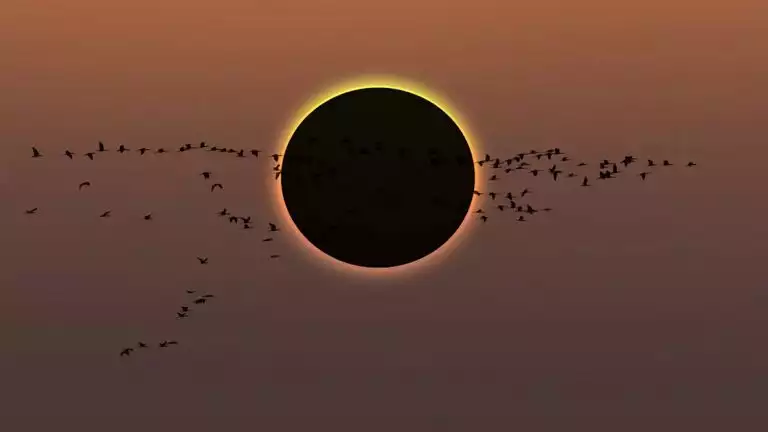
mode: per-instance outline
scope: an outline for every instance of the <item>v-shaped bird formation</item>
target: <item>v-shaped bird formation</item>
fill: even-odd
[[[486,190],[473,190],[473,212],[481,223],[486,223],[493,217],[490,213],[503,214],[513,214],[515,222],[527,222],[535,215],[552,211],[549,207],[535,208],[524,200],[534,192],[532,188],[520,187],[514,191],[501,185],[508,177],[517,180],[529,180],[534,177],[549,177],[554,183],[575,182],[583,188],[594,187],[605,181],[625,177],[647,182],[658,170],[666,170],[681,166],[687,169],[698,166],[694,161],[679,164],[664,160],[645,159],[642,163],[639,158],[631,154],[617,159],[605,159],[594,161],[576,161],[575,156],[563,152],[559,147],[542,150],[534,149],[503,157],[496,157],[486,154],[480,160],[470,161],[460,157],[454,159],[441,155],[438,149],[423,157],[423,169],[435,169],[444,164],[452,163],[465,164],[475,163],[486,179]],[[120,144],[114,152],[122,154],[133,152],[142,157],[197,151],[225,154],[240,158],[250,157],[258,160],[262,151],[258,149],[238,149],[216,146],[208,146],[204,141],[196,145],[186,144],[173,151],[162,148],[152,149],[144,147],[134,150]],[[193,290],[186,290],[186,294],[191,297],[189,303],[181,305],[175,314],[175,319],[187,319],[193,311],[215,298],[213,294],[198,294]],[[240,226],[244,230],[253,230],[255,225],[251,216],[232,214],[226,207],[213,213],[230,224]],[[163,340],[154,345],[140,341],[119,351],[120,357],[130,357],[134,352],[155,348],[168,348],[179,343],[174,340]],[[111,151],[103,142],[98,142],[95,150],[79,155],[67,149],[55,155],[72,159],[78,156],[97,161]],[[206,182],[210,193],[224,190],[224,186],[212,171],[204,171],[196,175]],[[313,181],[334,181],[337,173],[334,167],[310,170]],[[274,222],[266,222],[262,242],[271,244],[281,230]],[[279,181],[282,170],[280,162],[283,154],[273,153],[268,160],[274,163],[270,176]],[[353,156],[370,157],[373,151],[362,143]],[[97,183],[85,179],[76,186],[83,193]],[[407,148],[397,148],[397,158],[414,158]],[[206,256],[196,256],[198,265],[216,265]],[[49,156],[36,147],[32,147],[32,158],[41,158]],[[24,211],[29,216],[41,215],[41,208],[35,207]],[[306,164],[309,171],[311,156],[300,156],[296,160]],[[155,213],[147,212],[143,217],[144,222],[155,221]],[[98,216],[103,219],[112,217],[112,210],[106,209]],[[281,258],[281,253],[269,252],[269,259]],[[379,141],[374,149],[379,151],[382,145]],[[633,167],[640,167],[636,172]]]

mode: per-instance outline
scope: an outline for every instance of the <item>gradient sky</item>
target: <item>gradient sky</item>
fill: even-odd
[[[0,417],[3,430],[154,431],[565,431],[763,431],[768,425],[768,350],[765,339],[768,310],[768,221],[765,117],[768,110],[768,6],[764,0],[533,1],[354,1],[4,0],[0,12],[0,203]],[[299,251],[296,240],[275,245],[286,259],[272,263],[259,239],[224,225],[213,213],[223,207],[255,217],[257,229],[278,217],[269,203],[266,163],[198,153],[139,159],[136,154],[70,161],[58,155],[65,147],[82,154],[102,139],[106,144],[173,148],[187,142],[273,150],[300,106],[329,86],[362,73],[397,74],[443,93],[468,121],[482,150],[501,155],[554,146],[587,160],[634,155],[699,163],[698,170],[673,169],[642,183],[626,177],[590,189],[521,177],[507,189],[535,188],[533,203],[556,210],[525,225],[499,219],[477,229],[440,265],[406,279],[370,280],[328,270]],[[186,322],[172,319],[186,289],[210,290],[220,298]],[[182,342],[175,349],[120,360],[119,349],[140,339],[151,342],[169,337]],[[197,173],[211,169],[227,187],[223,193],[209,194]],[[29,159],[32,144],[47,154],[40,160]],[[92,180],[92,189],[78,194],[77,183]],[[210,266],[196,265],[196,255],[210,255]],[[42,213],[30,219],[22,211],[39,206]],[[145,225],[140,216],[151,210],[157,219]],[[111,221],[96,217],[111,208]]]

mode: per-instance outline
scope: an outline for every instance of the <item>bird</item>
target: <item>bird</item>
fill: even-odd
[[[26,214],[30,215],[35,214],[37,213],[38,209],[36,206],[35,208],[27,210],[26,209]]]
[[[673,164],[668,161],[669,160],[664,160],[662,165],[665,166],[672,166]]]
[[[268,238],[265,238],[261,241],[265,242],[268,242],[273,241],[273,238],[271,237],[266,237]]]
[[[148,347],[146,343],[142,342],[138,342],[138,344],[137,344],[139,348],[146,348]]]
[[[203,171],[200,175],[204,177],[204,179],[210,179],[211,173],[206,171],[204,173]]]
[[[98,150],[99,152],[103,152],[107,151],[104,145],[100,140],[98,143]]]
[[[205,298],[201,297],[199,298],[194,300],[194,303],[197,304],[202,304],[206,302],[208,300]]]
[[[147,213],[149,214],[144,215],[143,219],[148,221],[151,220],[152,220],[152,213]]]
[[[521,198],[525,196],[526,194],[533,193],[527,188],[525,188],[521,193]]]
[[[278,162],[280,157],[284,155],[274,153],[276,154],[274,154],[271,155],[272,159],[276,162]]]
[[[159,149],[155,151],[157,152],[155,153],[160,154],[166,153],[166,150],[163,148],[159,148]]]
[[[692,162],[687,162],[689,163],[685,166],[689,167],[692,167],[697,165],[696,163],[691,161]]]
[[[251,221],[251,216],[247,216],[249,217],[240,217],[240,218],[245,224],[249,224]]]
[[[191,294],[193,294],[197,291],[193,290],[186,290],[186,293]],[[199,257],[198,259],[200,259]]]
[[[36,147],[32,147],[33,156],[31,157],[35,158],[39,158],[43,156],[42,155],[38,150]]]
[[[64,154],[66,156],[71,159],[73,159],[74,153],[70,152],[72,151],[66,150]]]
[[[87,152],[89,153],[85,153],[84,156],[89,158],[90,160],[94,160],[94,157],[95,153],[93,152]]]
[[[208,264],[208,257],[197,257],[198,261],[199,259],[200,264]]]
[[[583,187],[587,187],[590,186],[588,181],[588,177],[584,176],[583,179],[581,186]]]
[[[216,297],[212,294],[204,294],[204,295],[200,297],[204,298],[212,298]]]
[[[187,317],[188,315],[187,313],[183,312],[177,312],[177,319],[181,319]]]
[[[130,356],[130,355],[133,350],[133,348],[125,348],[120,352],[120,356]]]
[[[480,218],[484,223],[487,222],[488,218],[489,217],[485,215],[481,215]]]
[[[278,254],[274,254],[269,256],[271,257],[269,258],[274,259],[278,258],[281,256]]]
[[[89,186],[87,187],[91,186],[91,183],[88,181],[86,181],[79,184],[78,190],[80,190],[84,187]]]
[[[641,179],[644,180],[646,179],[647,175],[651,174],[648,172],[642,172],[638,174]]]
[[[219,217],[220,216],[225,216],[229,215],[228,210],[225,208],[218,212]]]
[[[118,149],[118,152],[122,154],[123,153],[130,150],[125,147],[125,146],[121,144]]]
[[[106,218],[111,216],[111,211],[109,210],[107,211],[106,211],[99,216],[102,218]]]
[[[258,158],[259,154],[262,151],[257,149],[253,149],[249,151],[251,152],[250,153],[257,158]]]
[[[140,155],[144,155],[146,152],[150,150],[151,149],[145,148],[142,148],[138,149],[138,150],[140,154]]]
[[[657,165],[656,164],[653,160],[649,159],[646,161],[648,162],[647,166],[649,167],[653,167]]]
[[[270,222],[269,224],[268,222],[269,227],[269,231],[271,232],[275,232],[279,231],[279,229],[275,224]]]
[[[211,192],[213,192],[217,187],[223,190],[223,188],[222,184],[218,183],[211,185]]]
[[[523,217],[525,216],[519,216],[517,220],[517,221],[522,222],[526,221],[527,220]]]

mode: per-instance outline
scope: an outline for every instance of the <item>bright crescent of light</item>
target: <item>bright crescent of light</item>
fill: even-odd
[[[320,250],[305,238],[291,218],[282,194],[282,181],[275,181],[273,176],[269,176],[269,188],[272,192],[272,204],[275,211],[279,216],[281,225],[289,228],[293,240],[297,242],[298,248],[309,252],[313,258],[325,263],[335,270],[364,277],[401,277],[414,274],[416,270],[423,270],[438,263],[457,247],[466,236],[474,207],[474,199],[470,206],[470,210],[453,236],[437,250],[419,260],[399,266],[384,268],[372,268],[354,265],[336,259]],[[310,100],[298,110],[298,114],[289,124],[280,137],[276,153],[284,155],[292,135],[308,115],[327,101],[347,92],[368,88],[387,88],[408,92],[430,101],[446,113],[460,129],[468,143],[474,161],[479,159],[478,145],[470,131],[467,124],[445,98],[428,89],[423,85],[399,77],[374,75],[368,75],[345,81],[324,91]],[[482,182],[479,169],[475,169],[475,190],[482,188]]]

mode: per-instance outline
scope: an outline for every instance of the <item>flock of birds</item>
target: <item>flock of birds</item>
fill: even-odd
[[[570,156],[557,147],[545,150],[531,150],[506,158],[493,157],[488,153],[480,160],[473,162],[480,168],[491,171],[487,183],[488,190],[483,191],[473,190],[474,198],[485,197],[489,199],[474,210],[481,222],[488,222],[490,211],[485,211],[485,205],[490,203],[498,212],[505,211],[519,214],[516,221],[524,222],[536,213],[552,211],[549,207],[537,209],[521,201],[533,192],[530,188],[524,188],[515,195],[511,191],[501,192],[490,190],[501,181],[503,176],[518,172],[522,172],[534,177],[549,176],[554,182],[562,178],[580,181],[580,187],[591,187],[593,181],[603,181],[628,175],[630,166],[643,165],[643,171],[633,173],[638,178],[643,181],[653,174],[655,169],[665,169],[676,165],[667,160],[659,162],[647,158],[645,164],[639,162],[637,157],[629,155],[617,160],[604,159],[592,165],[583,161],[575,163]],[[226,153],[242,158],[249,157],[258,158],[262,151],[257,149],[250,150],[211,146],[202,141],[199,145],[186,144],[178,148],[177,152],[202,151]],[[235,215],[225,208],[217,212],[219,217],[225,218],[232,224],[240,224],[244,230],[254,229],[251,216]],[[176,313],[176,319],[184,319],[188,317],[192,307],[204,304],[215,297],[211,294],[202,294],[191,300],[191,304],[182,305]],[[282,171],[280,162],[283,155],[275,153],[270,156],[274,164],[272,171],[275,180],[279,180]],[[81,155],[95,161],[102,154],[111,151],[100,141],[96,150]],[[137,349],[148,349],[150,345],[141,341],[132,346],[123,348],[120,352],[120,356],[128,357]],[[273,242],[275,233],[281,231],[275,223],[268,222],[263,242]],[[142,156],[149,153],[160,154],[171,152],[163,148],[151,149],[143,147],[135,150]],[[160,348],[166,348],[179,344],[174,340],[163,340],[156,344]],[[580,169],[595,169],[594,177],[576,173]],[[198,174],[206,181],[212,181],[213,175],[209,170]],[[43,158],[43,152],[32,146],[32,158]],[[208,265],[210,258],[198,255],[197,260],[200,265]],[[224,189],[222,183],[211,183],[210,192]],[[132,151],[121,144],[115,151],[121,154]],[[71,159],[78,155],[66,149],[61,155]],[[91,181],[83,181],[78,186],[79,191],[91,186]],[[25,211],[29,215],[37,214],[40,210],[36,207]],[[106,210],[99,216],[103,218],[111,217],[112,210]],[[148,213],[143,216],[145,221],[153,221],[153,213]],[[696,166],[696,162],[688,162],[684,166],[690,168]],[[270,259],[279,258],[281,254],[271,253]],[[197,292],[187,289],[186,293],[191,296]],[[547,168],[538,167],[543,163],[551,166]],[[437,164],[433,158],[432,163]]]
[[[221,147],[209,147],[204,141],[196,146],[189,144],[179,147],[178,153],[196,150],[233,154],[237,157],[249,157],[258,158],[262,150],[254,149],[247,151]],[[233,214],[225,207],[217,212],[218,216],[227,219],[230,224],[240,224],[244,230],[253,230],[252,216],[242,216]],[[176,319],[184,319],[188,317],[192,307],[204,304],[215,296],[206,293],[193,298],[190,304],[181,305],[176,314]],[[140,341],[133,346],[125,347],[120,351],[120,357],[129,357],[137,349],[142,350],[150,348],[150,344]],[[273,222],[268,222],[265,230],[266,235],[261,242],[273,242],[275,233],[280,232],[280,228]],[[110,151],[102,142],[98,142],[97,150],[81,155],[91,160],[96,160],[97,156]],[[143,147],[136,150],[142,156],[151,152],[158,154],[171,153],[162,147],[155,150]],[[163,340],[157,343],[157,348],[167,348],[178,344],[177,340]],[[276,180],[280,172],[279,168],[280,154],[274,154],[270,156],[276,165]],[[205,171],[198,174],[206,181],[211,181],[213,177],[212,171]],[[43,158],[43,153],[37,148],[32,146],[32,158]],[[209,258],[203,256],[197,256],[198,265],[209,265]],[[217,182],[210,185],[210,191],[223,190],[223,184]],[[78,184],[78,191],[91,186],[91,181],[86,180]],[[115,151],[121,154],[133,151],[121,144]],[[67,149],[61,155],[70,159],[74,158],[77,154]],[[39,213],[40,207],[25,210],[26,215],[35,215]],[[106,210],[98,216],[103,219],[112,217],[112,210]],[[149,212],[142,217],[146,221],[153,221],[153,213]],[[277,253],[271,253],[268,258],[275,259],[282,257]],[[193,290],[186,290],[187,296],[197,293]]]
[[[564,165],[571,161],[571,157],[556,147],[542,151],[533,149],[527,152],[519,153],[507,159],[493,158],[487,153],[483,159],[475,162],[479,167],[488,167],[492,170],[497,170],[506,174],[522,171],[536,177],[540,175],[549,175],[555,182],[560,178],[572,178],[581,181],[580,187],[592,187],[591,178],[586,175],[580,175],[570,170],[566,173]],[[532,189],[524,188],[517,196],[511,192],[502,193],[491,191],[482,192],[475,189],[474,195],[479,197],[485,195],[495,204],[495,208],[501,211],[509,209],[513,212],[524,213],[517,217],[517,222],[526,222],[525,214],[531,216],[541,211],[548,212],[553,210],[549,207],[538,209],[534,208],[529,204],[524,204],[517,201],[532,193]],[[626,155],[620,160],[614,160],[604,159],[596,163],[598,169],[597,176],[592,179],[599,181],[613,179],[625,174],[630,165],[639,164],[638,158],[632,155]],[[645,169],[635,175],[644,182],[653,173],[653,169],[657,167],[671,167],[676,165],[667,160],[658,163],[652,159],[647,159]],[[482,222],[487,222],[489,217],[485,209],[481,207],[474,211]],[[501,174],[493,173],[488,179],[489,188],[501,179]],[[535,162],[543,161],[553,164],[547,169],[532,166]],[[591,165],[584,161],[574,164],[576,168],[587,167]],[[689,168],[697,166],[696,162],[690,161],[684,165]],[[506,203],[496,201],[497,196],[506,199]]]

